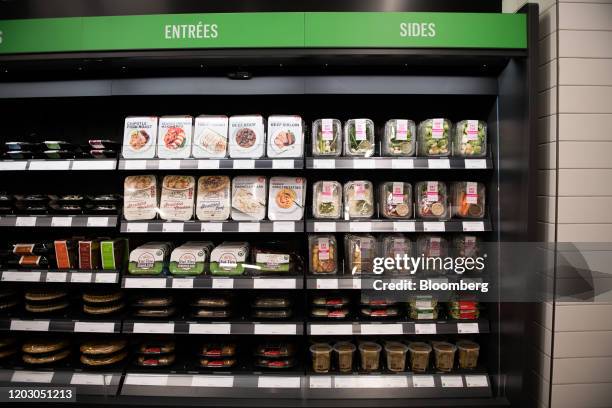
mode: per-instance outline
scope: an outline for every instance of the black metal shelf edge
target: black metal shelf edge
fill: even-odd
[[[83,333],[121,333],[122,321],[118,319],[93,320],[87,319],[51,318],[38,318],[34,319],[26,318],[13,317],[11,318],[4,318],[0,320],[0,330],[6,331],[35,332],[60,332]]]
[[[367,158],[353,157],[335,157],[331,158],[319,157],[306,157],[306,169],[431,169],[493,169],[493,161],[489,158],[459,158],[453,157],[449,158],[397,157],[371,157]]]
[[[5,282],[30,282],[63,283],[78,283],[113,284],[118,283],[120,274],[117,270],[100,270],[92,271],[70,270],[6,270],[0,272],[0,281]]]
[[[121,223],[121,232],[126,233],[157,233],[161,232],[168,233],[195,232],[214,233],[249,233],[272,232],[282,233],[289,232],[304,232],[304,221],[221,221],[217,222],[201,221],[164,221],[160,220],[144,221],[127,221],[123,220]]]
[[[246,276],[224,277],[209,276],[183,277],[155,277],[131,275],[133,276],[125,276],[122,280],[122,288],[135,289],[202,289],[303,289],[304,276],[276,276],[256,277]]]
[[[340,220],[308,219],[306,222],[306,231],[309,232],[414,232],[484,232],[493,230],[490,220],[456,220],[444,221],[406,220],[374,219],[352,220]]]
[[[66,386],[73,387],[78,395],[106,395],[115,396],[119,394],[120,384],[123,377],[123,372],[118,370],[113,372],[88,371],[65,369],[47,369],[43,370],[17,369],[0,369],[0,385],[8,387],[23,386],[31,386],[38,385],[43,386],[66,387]]]
[[[461,280],[468,282],[482,283],[485,279],[481,276],[466,276],[457,274],[453,275],[430,277],[426,277],[418,275],[399,275],[395,276],[375,275],[370,274],[363,276],[357,275],[351,276],[339,275],[322,275],[318,276],[310,275],[306,278],[306,289],[323,290],[350,289],[361,290],[380,290],[380,282],[396,282],[405,280],[412,281],[426,280],[438,283],[454,282]]]
[[[77,171],[83,170],[100,171],[113,171],[117,169],[117,159],[30,159],[28,160],[0,160],[0,171],[68,171],[72,170]]]
[[[118,215],[10,215],[8,216],[0,216],[0,227],[14,227],[61,228],[115,228],[117,225]]]
[[[304,168],[304,158],[284,158],[238,159],[229,158],[209,159],[202,159],[188,158],[186,159],[119,159],[118,170],[198,170],[217,169],[221,170],[226,169],[300,169]]]
[[[123,322],[122,333],[149,334],[201,334],[224,335],[234,334],[239,335],[304,335],[304,326],[302,322],[289,321],[251,322],[227,322],[195,321],[150,321],[130,319]]]
[[[489,333],[489,322],[486,318],[485,319],[471,320],[406,321],[354,321],[334,322],[324,321],[307,323],[307,334],[317,336],[360,335],[422,335],[445,334],[466,334]]]

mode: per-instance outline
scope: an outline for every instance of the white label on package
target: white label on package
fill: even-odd
[[[52,227],[70,227],[72,224],[72,217],[52,217],[51,224]]]
[[[230,278],[213,278],[212,281],[212,288],[215,289],[232,289],[234,286],[234,279]]]
[[[361,334],[364,335],[399,335],[403,334],[403,329],[402,324],[361,324]]]
[[[314,232],[335,232],[336,230],[336,223],[334,222],[314,222]]]
[[[477,140],[478,136],[478,120],[468,120],[467,122],[467,126],[466,133],[464,136],[464,141],[472,141]]]
[[[426,200],[429,202],[436,202],[439,200],[438,195],[438,182],[436,181],[428,181],[427,183]]]
[[[478,323],[457,323],[457,332],[460,334],[479,333],[479,328]]]
[[[111,322],[75,322],[74,327],[74,332],[79,332],[100,333],[115,333],[115,323]]]
[[[254,334],[257,335],[267,334],[274,335],[296,335],[297,333],[296,324],[254,324]]]
[[[469,387],[488,387],[488,383],[487,378],[485,375],[465,375],[466,386]]]
[[[174,323],[133,323],[133,333],[174,333]]]
[[[16,217],[15,224],[15,226],[20,227],[34,227],[36,224],[37,217]]]
[[[434,119],[432,119],[432,138],[435,139],[440,139],[443,137],[444,133],[444,119],[438,118]]]
[[[477,204],[478,202],[478,184],[475,182],[466,182],[466,202],[469,204]]]
[[[433,387],[435,386],[434,377],[430,375],[413,375],[412,378],[413,382],[413,386],[416,388],[426,388]]]
[[[19,320],[11,320],[10,327],[10,331],[40,331],[44,332],[49,331],[50,320],[41,321],[33,320],[35,321]]]
[[[407,140],[408,130],[408,121],[404,119],[399,119],[397,120],[396,121],[396,132],[395,139],[398,140]]]
[[[212,375],[208,376],[202,375],[195,375],[192,377],[191,386],[194,387],[206,387],[229,388],[233,387],[234,383],[234,376],[216,376]]]
[[[55,372],[47,372],[25,371],[15,371],[11,378],[11,383],[18,383],[22,382],[27,383],[51,383],[54,373]]]
[[[393,182],[392,185],[392,204],[403,204],[404,202],[404,183],[400,182]]]
[[[351,324],[310,324],[310,335],[353,335],[353,329]]]
[[[418,324],[419,323],[415,324],[415,334],[436,334],[436,323]]]
[[[332,377],[330,376],[312,376],[310,377],[309,378],[309,388],[331,388],[332,384]]]
[[[300,377],[288,377],[266,376],[262,376],[258,378],[258,388],[300,388]]]
[[[190,323],[189,326],[189,334],[216,334],[220,335],[227,334],[231,334],[231,324],[227,323]]]
[[[319,260],[329,260],[330,258],[330,254],[329,239],[327,238],[318,238],[317,241],[318,252],[318,256]]]
[[[355,136],[356,140],[360,141],[365,140],[367,139],[366,120],[364,119],[355,119],[354,123],[355,129]]]
[[[361,181],[358,181],[354,182],[354,200],[360,201],[361,200],[365,200],[366,198],[366,191],[365,182]]]
[[[463,387],[463,381],[461,376],[443,375],[439,378],[441,378],[441,384],[443,388],[450,388]]]
[[[322,140],[330,141],[333,140],[334,136],[333,127],[333,120],[331,119],[322,119],[321,127],[322,135]]]

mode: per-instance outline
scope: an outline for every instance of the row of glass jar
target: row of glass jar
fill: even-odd
[[[479,120],[463,120],[453,125],[450,120],[443,118],[422,120],[418,126],[418,137],[415,122],[407,119],[391,119],[386,122],[382,144],[382,156],[403,156],[446,157],[452,155],[462,157],[484,157],[487,153],[487,123]],[[344,155],[370,157],[375,153],[375,137],[374,122],[369,119],[351,119],[346,122],[343,129],[340,121],[336,119],[320,119],[313,122],[312,132],[313,136],[312,152],[313,156],[339,156],[342,151],[342,144],[344,144]],[[344,134],[344,143],[341,142]]]
[[[384,234],[377,238],[370,234],[344,234],[344,255],[348,273],[357,274],[368,274],[374,272],[374,258],[381,257],[394,259],[422,255],[427,258],[444,258],[450,255],[449,240],[439,234],[423,234],[418,237],[414,246],[412,241],[406,235],[396,233],[392,234]],[[335,236],[330,234],[309,235],[309,273],[314,274],[340,274],[338,244]],[[476,258],[480,252],[481,241],[476,235],[457,234],[452,241],[452,246],[455,250],[453,256]],[[409,274],[410,271],[397,269],[395,265],[390,269],[385,268],[383,273],[402,274]]]
[[[440,181],[423,181],[416,183],[414,194],[417,200],[413,200],[413,192],[411,183],[401,182],[384,182],[379,185],[379,196],[380,210],[383,217],[393,219],[408,219],[413,218],[413,201],[416,201],[416,218],[445,220],[452,217],[482,219],[485,214],[485,189],[484,184],[477,182],[452,182],[451,187],[450,204],[447,184]],[[343,187],[336,181],[317,181],[313,188],[313,214],[316,219],[338,219],[342,217],[346,219],[373,218],[375,212],[373,183],[364,180],[346,182]]]

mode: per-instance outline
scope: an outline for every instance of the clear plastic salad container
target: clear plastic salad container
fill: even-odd
[[[416,129],[415,124],[413,121],[405,119],[390,119],[385,124],[383,144],[383,155],[388,156],[414,156],[416,149]]]
[[[437,118],[435,119],[428,119],[421,122],[418,127],[418,146],[420,156],[431,157],[442,157],[449,156],[451,152],[451,131],[452,125],[449,119]]]
[[[369,119],[349,119],[344,126],[344,156],[357,156],[368,157],[373,156],[375,149],[375,134],[373,121]]]
[[[394,259],[398,256],[403,259],[403,255],[412,256],[412,243],[409,238],[402,234],[385,235],[382,241],[382,256]],[[385,269],[385,272],[398,273],[410,273],[406,270],[398,270],[395,266],[389,270]]]
[[[344,184],[344,211],[348,219],[359,218],[371,218],[374,214],[374,207],[373,186],[371,182],[361,180],[363,181],[350,181]]]
[[[478,120],[463,120],[455,124],[454,130],[453,151],[453,155],[464,157],[484,157],[487,153],[487,126],[486,122]]]
[[[342,149],[342,127],[341,122],[337,119],[318,119],[313,122],[312,127],[312,152],[313,156],[340,156]]]
[[[313,187],[313,205],[312,205],[314,217],[319,219],[323,218],[330,219],[337,219],[341,217],[342,213],[342,186],[336,181],[317,181]]]
[[[344,236],[345,252],[345,260],[347,261],[348,269],[352,275],[353,274],[372,273],[374,264],[374,258],[378,256],[378,244],[376,238],[369,234],[361,234],[357,235],[353,234],[348,234]]]
[[[453,247],[457,257],[468,257],[475,258],[479,256],[480,250],[480,242],[479,238],[475,235],[460,234],[455,236],[453,240]]]
[[[401,182],[383,182],[380,186],[379,198],[383,217],[388,218],[398,218],[407,219],[412,217],[412,187],[409,183]]]
[[[452,197],[452,216],[460,218],[465,218],[482,219],[485,214],[485,189],[484,184],[477,182],[454,182],[451,187]]]
[[[450,215],[448,200],[447,186],[444,182],[434,181],[424,181],[416,184],[416,197],[417,217],[427,219],[437,219],[441,220],[448,219]]]
[[[309,270],[311,274],[319,275],[320,274],[336,274],[338,270],[338,252],[337,243],[334,235],[312,235],[308,237],[309,245]]]
[[[448,241],[440,235],[432,234],[425,234],[417,237],[416,248],[416,256],[420,256],[422,255],[426,258],[446,258],[448,255]],[[422,269],[425,272],[443,272],[437,269],[439,266],[439,262],[431,262],[430,264],[426,263],[422,265]]]

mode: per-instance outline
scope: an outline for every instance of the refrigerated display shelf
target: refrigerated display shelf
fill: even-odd
[[[65,318],[29,319],[14,318],[4,318],[0,320],[0,330],[13,332],[17,331],[30,332],[58,332],[81,333],[120,333],[122,324],[121,320],[104,319],[96,320],[85,319],[81,320]]]
[[[309,232],[413,232],[483,232],[492,230],[492,226],[490,220],[469,220],[432,221],[412,220],[398,221],[376,219],[360,220],[349,220],[332,221],[310,219],[306,221],[306,231]]]
[[[123,376],[123,372],[117,370],[112,372],[88,371],[61,369],[32,370],[26,369],[0,369],[0,386],[7,387],[21,387],[38,386],[61,387],[74,387],[76,395],[101,395],[114,396],[119,393],[120,385]]]
[[[471,159],[457,158],[453,157],[449,158],[423,158],[419,157],[411,158],[387,157],[353,158],[349,157],[327,158],[322,158],[306,157],[306,169],[493,169],[493,164],[490,158]]]
[[[46,228],[51,227],[56,228],[116,228],[118,216],[114,215],[106,216],[82,215],[22,215],[20,216],[0,216],[0,227],[27,227]]]
[[[0,281],[5,282],[28,282],[61,283],[84,283],[107,284],[114,284],[119,282],[120,272],[111,270],[95,271],[65,270],[6,270],[0,272]]]
[[[51,159],[47,160],[41,159],[31,159],[29,160],[4,160],[0,161],[0,171],[68,171],[73,170],[77,171],[82,170],[98,170],[107,171],[116,170],[117,166],[117,159]]]
[[[166,221],[156,220],[154,221],[121,221],[121,232],[134,233],[157,233],[161,232],[168,233],[194,232],[217,233],[260,233],[274,232],[278,233],[293,232],[304,232],[304,221],[261,221],[257,222],[243,221],[227,221],[219,222],[197,221]]]
[[[304,326],[302,322],[288,321],[262,322],[241,321],[239,322],[215,322],[193,321],[155,321],[133,320],[124,320],[122,333],[147,334],[200,334],[225,335],[230,334],[253,335],[302,335],[304,332]]]
[[[278,277],[252,277],[248,276],[226,277],[199,276],[193,277],[153,277],[125,276],[122,281],[122,288],[171,289],[303,289],[304,276]]]
[[[420,321],[386,321],[382,322],[366,321],[357,322],[353,321],[335,322],[323,321],[317,322],[311,321],[307,323],[307,335],[331,336],[346,335],[423,335],[446,334],[466,334],[489,333],[489,322],[485,319],[477,319],[479,320],[466,321],[444,320],[430,321],[426,320]]]
[[[296,159],[237,159],[224,158],[220,159],[119,159],[118,170],[203,170],[210,169],[212,170],[235,169],[304,169],[304,161],[302,158]]]

